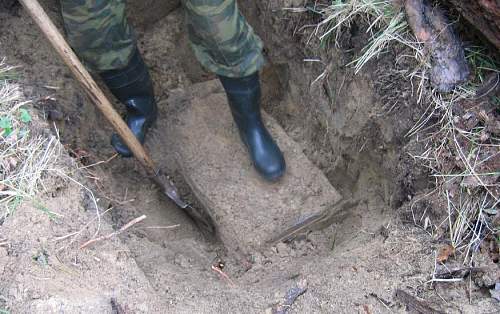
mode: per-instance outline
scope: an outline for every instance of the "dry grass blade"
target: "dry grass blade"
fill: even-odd
[[[354,21],[364,20],[368,25],[366,32],[370,34],[371,39],[362,50],[362,55],[348,63],[355,68],[355,72],[358,73],[364,65],[384,52],[387,47],[393,44],[397,43],[405,45],[411,48],[415,53],[414,57],[422,64],[426,64],[423,47],[411,34],[403,11],[395,6],[393,1],[361,0],[351,0],[349,1],[332,1],[330,5],[323,6],[317,5],[314,9],[304,10],[293,9],[292,12],[313,12],[320,15],[322,19],[316,26],[312,35],[316,35],[320,41],[333,40],[337,46],[342,33],[349,28]]]
[[[43,183],[49,168],[56,164],[63,148],[56,137],[36,134],[32,134],[30,127],[32,119],[28,109],[29,102],[23,100],[20,88],[12,79],[16,76],[11,72],[16,68],[7,66],[2,59],[0,63],[0,217],[4,217],[16,209],[23,199],[31,199],[39,190],[44,188]]]
[[[474,257],[482,242],[488,234],[499,235],[499,226],[491,225],[492,218],[488,212],[496,212],[499,203],[500,179],[500,170],[496,165],[500,149],[500,140],[493,134],[488,133],[488,123],[495,123],[494,114],[486,109],[495,99],[494,98],[478,101],[476,95],[481,86],[481,75],[478,75],[475,81],[467,85],[458,86],[452,93],[443,95],[431,90],[427,91],[429,107],[424,114],[407,135],[412,136],[426,134],[420,141],[425,144],[426,150],[414,158],[428,168],[436,181],[436,185],[447,205],[447,223],[439,225],[447,229],[450,243],[460,256],[464,264],[472,266]],[[487,71],[498,72],[498,66],[490,64]],[[482,66],[472,63],[474,71]],[[457,279],[440,279],[440,281],[460,281]],[[431,120],[437,121],[431,127],[427,126]]]

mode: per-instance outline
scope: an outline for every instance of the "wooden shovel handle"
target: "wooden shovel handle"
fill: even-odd
[[[135,156],[146,169],[150,175],[156,175],[156,168],[154,163],[141,144],[133,134],[120,116],[114,109],[111,103],[79,60],[62,35],[54,25],[37,0],[19,0],[57,52],[59,54],[95,105],[103,114],[131,150]]]

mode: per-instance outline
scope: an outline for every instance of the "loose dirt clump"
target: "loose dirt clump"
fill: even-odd
[[[250,265],[242,263],[216,239],[206,238],[192,221],[155,189],[135,162],[116,157],[109,143],[111,129],[96,111],[22,9],[17,16],[0,11],[0,28],[12,30],[0,35],[0,45],[9,63],[17,66],[24,94],[50,123],[44,127],[58,133],[67,151],[77,160],[61,159],[71,176],[49,180],[39,198],[43,207],[59,215],[53,217],[28,203],[24,204],[0,226],[0,244],[7,238],[9,246],[0,245],[0,309],[12,312],[50,312],[159,313],[268,312],[282,307],[299,288],[300,292],[287,313],[353,313],[411,312],[416,303],[445,312],[495,312],[497,304],[482,292],[495,280],[469,269],[470,277],[457,285],[430,283],[436,266],[436,254],[442,245],[414,222],[425,215],[414,218],[417,209],[408,202],[434,183],[426,179],[427,171],[419,168],[407,154],[410,145],[419,146],[404,137],[426,109],[416,104],[414,91],[398,75],[391,60],[404,52],[396,48],[375,62],[369,62],[357,76],[347,65],[365,35],[354,26],[345,35],[346,47],[320,52],[303,46],[306,36],[293,37],[297,21],[279,10],[285,3],[240,2],[243,11],[265,42],[268,65],[263,71],[264,108],[302,148],[304,153],[343,194],[360,200],[358,205],[325,229],[305,234],[291,242],[282,243],[254,252]],[[138,34],[140,47],[151,70],[160,109],[159,121],[169,121],[175,113],[172,89],[189,90],[193,83],[213,78],[196,65],[187,45],[182,10],[178,8],[152,25],[142,25]],[[200,206],[176,163],[176,152],[162,139],[171,136],[165,128],[157,127],[145,144],[165,172],[171,175],[185,198],[195,206]],[[117,236],[80,250],[81,245],[91,238],[112,233],[141,215],[148,217]],[[49,0],[47,9],[60,26],[57,7]],[[427,213],[440,210],[417,203]],[[325,62],[304,62],[304,59],[319,59]],[[96,208],[90,189],[98,200]],[[451,253],[447,260],[453,262],[455,258]],[[478,284],[469,286],[469,278]]]

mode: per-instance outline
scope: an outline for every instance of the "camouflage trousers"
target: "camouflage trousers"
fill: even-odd
[[[187,26],[190,43],[198,60],[207,70],[223,76],[232,77],[243,77],[254,73],[262,67],[264,61],[262,54],[262,43],[260,39],[239,11],[236,0],[182,0],[186,15]],[[64,23],[68,40],[75,51],[92,70],[99,71],[118,69],[126,66],[136,48],[136,40],[133,31],[126,18],[126,0],[60,0],[61,4]]]

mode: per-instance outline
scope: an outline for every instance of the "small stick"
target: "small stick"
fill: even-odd
[[[79,231],[77,231],[63,236],[57,237],[53,240],[56,241],[60,241],[66,239],[75,235],[79,233]]]
[[[60,88],[61,87],[54,86],[44,85],[43,87],[48,89],[55,90],[59,90]]]
[[[148,226],[142,228],[144,229],[172,229],[176,228],[180,226],[180,224],[174,224],[176,225],[164,226]]]
[[[80,250],[96,242],[109,239],[123,232],[132,226],[140,222],[145,219],[146,219],[146,215],[142,215],[142,216],[136,218],[129,222],[125,225],[121,227],[118,231],[113,232],[107,235],[92,239],[86,242],[80,246]]]
[[[122,201],[118,200],[112,193],[111,191],[109,192],[104,191],[104,188],[101,186],[97,184],[96,184],[100,193],[102,193],[102,197],[112,202],[120,205],[124,205],[135,201],[135,198],[127,199],[123,198],[125,199]],[[113,195],[113,196],[113,197],[106,195],[106,193]]]
[[[104,163],[108,163],[114,159],[118,156],[118,153],[116,153],[114,154],[106,160],[102,160],[92,164],[85,166],[80,167],[77,169],[85,169],[93,167]]]
[[[213,265],[210,267],[222,277],[229,282],[231,286],[236,287],[236,285],[229,277],[226,273],[225,273],[219,268]]]
[[[377,295],[376,293],[370,293],[369,295],[373,297],[377,300],[391,313],[393,313],[392,309],[389,307],[390,303],[389,301],[385,300]]]

